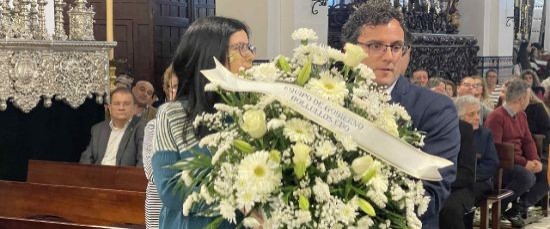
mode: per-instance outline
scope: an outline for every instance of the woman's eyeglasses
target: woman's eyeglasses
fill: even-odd
[[[236,44],[235,44],[228,46],[232,49],[238,50],[241,56],[245,56],[249,54],[249,52],[253,54],[255,54],[256,50],[256,47],[250,44],[242,43],[238,43]]]

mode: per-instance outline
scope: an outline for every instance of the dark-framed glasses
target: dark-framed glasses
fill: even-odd
[[[367,43],[357,42],[357,44],[367,47],[369,54],[377,56],[383,55],[387,50],[389,48],[391,51],[392,55],[398,55],[396,54],[404,55],[409,48],[409,46],[408,45],[400,44],[387,45],[379,43]]]
[[[241,56],[245,56],[249,54],[248,52],[255,54],[256,52],[256,48],[254,45],[247,43],[239,43],[235,44],[228,46],[233,49],[238,50]]]

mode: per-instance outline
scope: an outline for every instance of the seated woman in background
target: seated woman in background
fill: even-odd
[[[178,90],[179,83],[178,78],[173,69],[173,68],[172,64],[170,64],[163,74],[163,84],[164,100],[159,100],[154,103],[153,106],[157,108],[161,105],[167,102],[173,101],[177,98],[176,97]]]
[[[536,96],[532,92],[531,94],[529,104],[525,110],[527,117],[528,125],[530,130],[532,134],[537,134],[544,135],[545,137],[543,145],[543,154],[541,159],[547,159],[548,153],[548,147],[550,136],[549,134],[550,130],[550,118],[549,114],[548,109],[544,103]]]
[[[541,84],[540,80],[538,76],[534,71],[530,70],[526,70],[521,73],[520,78],[521,79],[528,83],[528,84],[531,88],[533,93],[540,99],[543,99],[545,93],[545,89],[541,86]]]
[[[191,209],[188,217],[182,214],[183,201],[188,197],[182,195],[175,190],[176,183],[173,179],[177,172],[165,167],[178,161],[192,156],[191,151],[201,152],[197,142],[209,132],[203,127],[193,128],[193,120],[204,112],[214,112],[213,105],[221,100],[216,93],[205,92],[204,87],[209,81],[200,73],[200,70],[215,68],[213,57],[215,57],[233,73],[237,73],[240,68],[251,68],[254,57],[254,48],[249,42],[248,29],[246,25],[238,20],[220,17],[206,17],[197,20],[188,28],[182,38],[173,60],[173,68],[179,80],[179,92],[175,101],[161,106],[157,115],[154,150],[154,154],[152,160],[154,180],[163,205],[159,218],[159,228],[203,228],[214,219],[194,214],[200,209]],[[225,221],[220,228],[229,228],[233,226]]]

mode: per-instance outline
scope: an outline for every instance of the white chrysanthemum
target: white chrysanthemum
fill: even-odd
[[[340,52],[342,51],[329,47],[326,47],[327,55],[328,53],[329,58],[335,61],[343,61],[344,57],[344,53]]]
[[[185,170],[184,169],[181,173],[181,180],[184,182],[185,186],[190,187],[192,185],[193,181],[192,177],[190,176],[189,175],[189,171]]]
[[[279,171],[279,165],[275,162],[269,159],[269,153],[266,151],[259,151],[252,154],[246,156],[240,163],[238,167],[238,180],[250,185],[247,189],[255,193],[262,195],[269,194],[278,187],[281,183],[281,179],[282,177]]]
[[[344,100],[348,94],[348,90],[346,84],[344,80],[340,78],[331,76],[329,70],[324,72],[320,73],[320,78],[318,79],[313,78],[309,80],[305,87],[315,94],[325,99],[333,102],[340,105],[344,105]]]
[[[329,186],[318,177],[317,177],[315,181],[316,181],[315,185],[313,186],[312,190],[315,196],[315,198],[318,202],[322,203],[327,201],[331,198]]]
[[[223,199],[220,201],[219,208],[221,216],[230,222],[231,223],[236,223],[236,217],[235,208],[228,199]]]
[[[207,187],[207,186],[202,185],[200,189],[200,197],[205,200],[206,204],[210,204],[214,202],[214,199],[210,194]]]
[[[293,142],[312,143],[315,139],[315,133],[313,125],[309,122],[301,119],[293,118],[287,121],[285,126],[283,130],[283,134]]]
[[[296,215],[295,224],[299,225],[303,225],[311,222],[312,219],[311,214],[309,211],[298,210],[297,212],[296,210]]]
[[[284,126],[286,122],[285,121],[280,119],[274,118],[275,119],[271,119],[267,124],[267,126],[268,130],[272,130],[277,129]]]
[[[399,137],[398,126],[393,115],[389,114],[389,113],[384,111],[381,116],[379,116],[375,123],[375,125],[390,134],[395,137]]]
[[[368,216],[362,216],[357,222],[357,228],[367,229],[372,226],[374,225],[374,221]]]
[[[313,41],[318,39],[318,38],[314,30],[306,28],[301,28],[299,29],[294,31],[291,36],[293,40],[300,41]]]
[[[258,220],[256,218],[252,217],[246,217],[243,221],[243,225],[247,228],[255,228],[261,226],[260,222],[258,222]]]
[[[329,61],[329,57],[325,49],[319,46],[315,45],[311,45],[310,48],[310,53],[311,59],[313,64],[318,65],[323,65],[327,63]]]
[[[253,67],[246,71],[248,72],[246,73],[252,75],[253,79],[260,81],[264,81],[271,82],[276,81],[282,74],[282,72],[276,67],[275,63],[271,62],[267,63],[264,63]]]
[[[319,157],[323,160],[335,154],[336,152],[336,146],[330,141],[325,140],[321,142],[316,146],[316,148],[315,155]]]
[[[199,197],[199,196],[196,192],[193,193],[187,197],[183,204],[182,209],[183,215],[188,216],[189,214],[189,212],[194,202],[198,201]]]
[[[334,136],[336,137],[336,139],[340,142],[346,151],[354,151],[356,150],[358,146],[356,142],[350,137],[352,136],[338,134]]]
[[[207,92],[210,91],[214,92],[218,91],[219,87],[220,86],[214,83],[211,82],[206,84],[204,89],[206,93]]]
[[[357,211],[358,207],[356,200],[357,199],[352,199],[346,204],[342,204],[340,210],[340,218],[342,222],[346,225],[349,225],[353,223],[358,213]]]
[[[376,77],[372,69],[367,66],[364,64],[361,63],[357,65],[356,70],[359,70],[359,76],[364,79],[369,80],[374,80]]]

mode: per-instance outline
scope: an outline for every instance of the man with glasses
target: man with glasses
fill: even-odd
[[[392,101],[401,105],[407,110],[411,117],[415,128],[426,133],[425,144],[422,150],[430,154],[442,157],[456,163],[460,145],[460,137],[457,112],[451,100],[445,96],[437,94],[425,88],[419,87],[408,82],[404,77],[400,77],[403,68],[400,64],[400,60],[407,51],[408,47],[405,38],[405,29],[403,25],[403,16],[399,10],[393,7],[386,1],[379,1],[371,0],[360,7],[352,14],[342,30],[342,37],[344,42],[359,44],[369,56],[362,61],[373,70],[376,76],[375,81],[380,85],[386,87],[387,92],[391,95]],[[455,180],[456,172],[456,166],[451,166],[440,170],[443,180],[435,182],[429,181],[423,181],[426,193],[431,199],[427,210],[421,217],[423,228],[439,228],[438,214],[450,192],[451,183]]]
[[[464,76],[466,77],[463,77],[457,89],[457,97],[468,95],[471,95],[475,97],[476,93],[477,93],[477,89],[483,87],[482,83],[476,81],[473,77],[469,76]],[[492,111],[493,110],[482,103],[481,102],[480,116],[481,114],[480,125],[484,123],[488,116]]]

